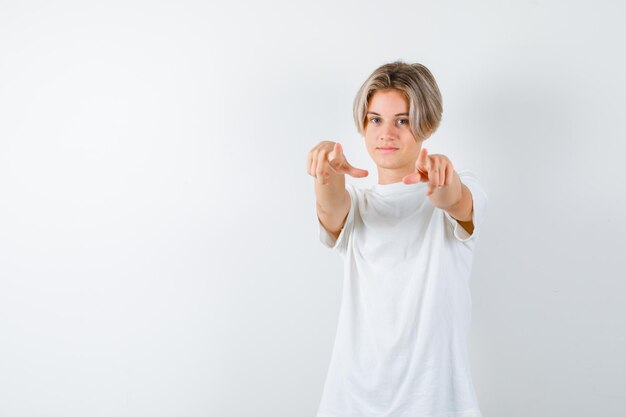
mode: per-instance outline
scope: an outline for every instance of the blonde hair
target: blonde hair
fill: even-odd
[[[436,82],[432,74],[425,66],[418,63],[408,64],[401,61],[381,65],[370,75],[360,88],[355,98],[353,108],[354,119],[359,133],[365,134],[365,122],[370,98],[377,90],[394,89],[399,90],[407,100],[409,104],[409,124],[412,132],[417,140],[424,140],[438,128],[442,117],[442,98]]]

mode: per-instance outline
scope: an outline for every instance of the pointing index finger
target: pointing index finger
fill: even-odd
[[[419,154],[417,161],[417,166],[426,170],[430,169],[430,161],[428,157],[428,153],[426,148],[422,148]]]

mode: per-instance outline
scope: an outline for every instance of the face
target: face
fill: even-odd
[[[365,121],[365,141],[368,152],[378,168],[380,181],[384,183],[400,181],[403,176],[412,173],[415,169],[415,165],[422,143],[414,137],[409,124],[409,104],[401,92],[395,89],[387,89],[376,91],[370,99]]]

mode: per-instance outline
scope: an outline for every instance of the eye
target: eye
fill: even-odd
[[[408,119],[400,119],[396,122],[400,125],[408,125],[409,123]]]
[[[372,117],[371,119],[370,117],[370,122],[374,123],[375,124],[379,123],[380,119],[377,117]]]

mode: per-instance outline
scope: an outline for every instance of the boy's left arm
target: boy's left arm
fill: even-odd
[[[431,204],[444,210],[452,217],[471,235],[474,229],[474,225],[472,220],[473,208],[473,201],[469,188],[461,182],[457,172],[453,171],[452,184],[441,187],[436,187],[430,196]]]
[[[452,217],[471,235],[474,229],[473,219],[473,201],[471,193],[468,187],[461,182],[458,174],[454,169],[450,160],[444,155],[429,155],[426,149],[422,148],[416,163],[416,169],[414,173],[407,176],[402,180],[406,183],[423,182],[428,182],[428,188],[427,195],[434,206],[446,211]]]

